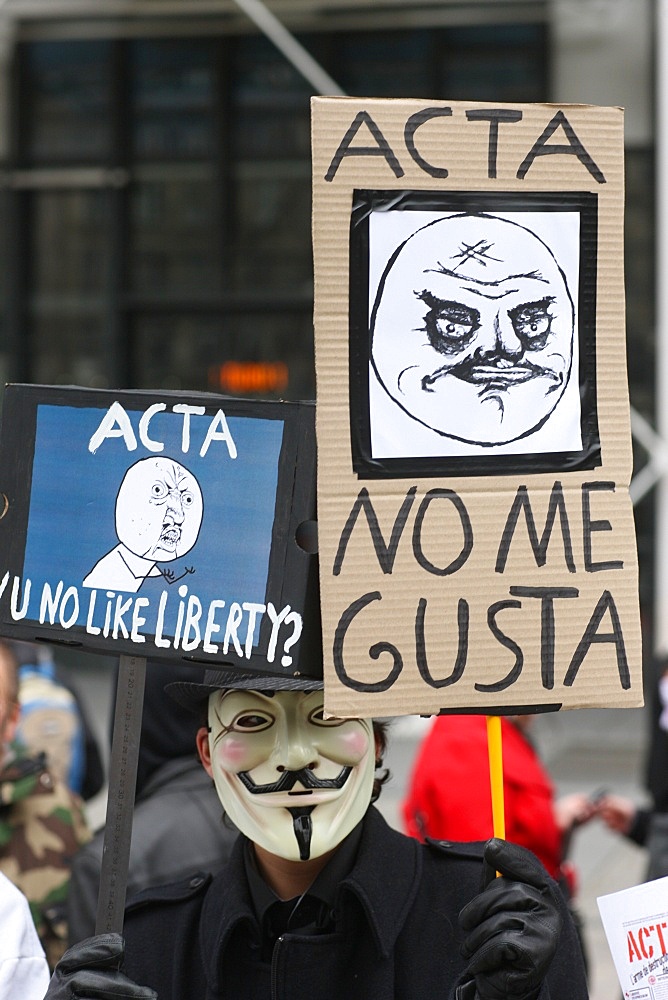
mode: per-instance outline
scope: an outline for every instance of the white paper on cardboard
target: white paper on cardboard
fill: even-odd
[[[625,1000],[668,1000],[668,876],[598,898],[597,902],[608,943]]]

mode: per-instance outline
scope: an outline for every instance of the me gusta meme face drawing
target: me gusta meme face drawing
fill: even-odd
[[[394,251],[381,278],[371,317],[371,362],[377,378],[389,396],[408,415],[440,435],[477,446],[492,447],[523,439],[545,425],[568,386],[573,366],[574,307],[564,273],[548,246],[532,231],[515,222],[485,214],[458,214],[433,221],[413,234]]]
[[[192,473],[173,459],[149,457],[138,461],[127,470],[118,491],[115,508],[115,525],[119,544],[98,561],[83,581],[84,587],[137,592],[146,578],[161,576],[170,584],[195,570],[189,567],[177,578],[171,570],[160,568],[157,564],[170,562],[187,554],[197,542],[203,515],[203,499],[199,483]]]

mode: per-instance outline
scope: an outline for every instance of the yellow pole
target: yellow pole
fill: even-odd
[[[500,716],[487,716],[487,734],[493,821],[493,836],[505,840],[504,792],[503,781],[502,737]]]

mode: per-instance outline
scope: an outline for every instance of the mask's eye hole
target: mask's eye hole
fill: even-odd
[[[151,497],[158,500],[163,499],[167,496],[167,489],[166,485],[162,482],[157,481],[152,485],[151,490]]]
[[[228,729],[238,732],[254,733],[260,732],[270,727],[274,721],[273,717],[267,714],[260,712],[239,712]]]
[[[331,718],[325,719],[323,706],[319,706],[311,711],[308,716],[309,723],[317,726],[330,727],[342,725],[346,720],[342,720],[335,718]]]
[[[184,507],[190,507],[194,502],[194,498],[192,494],[187,491],[181,492],[181,500]]]

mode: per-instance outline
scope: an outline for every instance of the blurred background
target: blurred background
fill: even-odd
[[[313,353],[309,97],[318,90],[235,0],[0,0],[0,385],[10,381],[102,387],[207,390],[254,398],[309,399],[315,396]],[[636,478],[634,492],[640,566],[640,598],[650,653],[659,623],[663,579],[662,474],[665,463],[661,336],[661,285],[655,278],[660,247],[661,101],[662,0],[269,0],[267,7],[348,95],[498,102],[542,102],[623,105],[626,109],[626,279],[628,355]],[[651,724],[642,709],[611,713],[586,711],[540,721],[537,739],[561,789],[609,786],[644,801],[644,758]],[[597,825],[580,834],[584,896],[597,962],[592,997],[605,1000],[616,995],[606,950],[596,923],[595,896],[641,879],[643,852]],[[58,659],[75,680],[108,749],[110,661],[59,650]],[[384,807],[392,820],[422,728],[419,719],[396,724],[392,766],[395,776]],[[105,818],[103,792],[91,805],[94,826]]]
[[[0,0],[0,386],[9,381],[122,388],[209,390],[250,397],[297,399],[314,398],[309,99],[316,88],[232,0]],[[351,95],[498,102],[562,102],[622,105],[626,108],[626,275],[629,376],[635,423],[638,471],[651,460],[656,420],[655,198],[657,18],[662,0],[284,0],[269,0],[269,9],[343,91]],[[650,616],[654,598],[654,476],[650,469],[636,502],[643,609]]]
[[[314,397],[309,99],[315,88],[233,0],[0,0],[0,386],[8,381],[123,388],[214,390],[235,395],[300,399]],[[346,94],[496,102],[539,101],[623,105],[626,109],[626,273],[629,376],[634,410],[638,469],[647,463],[656,425],[655,192],[657,133],[656,92],[661,0],[270,0],[271,11]],[[652,613],[654,573],[654,500],[651,475],[636,506],[644,612]]]

